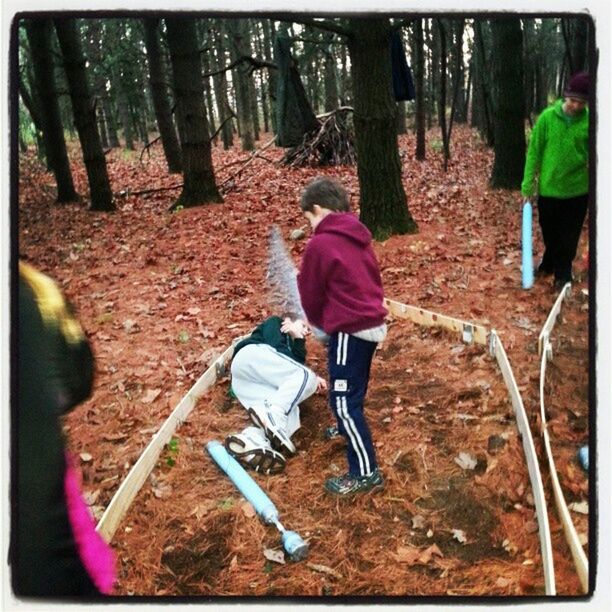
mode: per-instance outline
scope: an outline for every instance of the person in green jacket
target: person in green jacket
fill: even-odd
[[[533,128],[529,142],[521,191],[525,202],[538,196],[538,210],[545,251],[536,273],[539,277],[554,274],[555,287],[559,288],[572,281],[572,266],[587,209],[589,185],[588,172],[588,132],[589,116],[587,107],[589,92],[589,75],[582,71],[571,78],[564,92],[564,97],[542,112]]]
[[[316,391],[326,389],[326,382],[305,365],[306,356],[305,337],[309,332],[307,325],[294,315],[281,317],[273,315],[260,324],[251,334],[236,345],[231,366],[232,382],[232,391],[252,419],[253,425],[227,437],[224,443],[227,449],[243,466],[268,474],[283,471],[286,462],[285,454],[295,454],[296,448],[290,438],[300,426],[299,405]]]

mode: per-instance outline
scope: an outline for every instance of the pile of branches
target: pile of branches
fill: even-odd
[[[336,165],[353,165],[357,162],[353,136],[349,127],[348,114],[354,110],[350,107],[341,107],[331,112],[317,116],[319,123],[318,127],[306,134],[302,142],[288,151],[282,159],[282,164],[291,167]]]

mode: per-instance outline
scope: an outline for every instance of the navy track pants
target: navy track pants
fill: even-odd
[[[369,428],[364,415],[364,401],[367,390],[372,359],[377,343],[362,340],[344,332],[338,332],[331,335],[328,345],[328,366],[330,379],[329,396],[330,406],[336,417],[338,429],[347,441],[347,456],[350,476],[363,476],[371,474],[377,466],[376,457]]]

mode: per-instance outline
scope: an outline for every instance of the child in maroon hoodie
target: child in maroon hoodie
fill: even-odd
[[[328,339],[329,401],[337,420],[338,430],[346,438],[349,470],[344,476],[329,478],[324,487],[333,494],[343,496],[383,488],[384,482],[378,466],[369,428],[365,419],[363,405],[368,385],[371,363],[376,346],[386,337],[385,316],[387,312],[383,305],[383,290],[378,264],[372,248],[370,231],[349,211],[348,194],[338,182],[321,176],[306,186],[301,198],[301,207],[315,232],[305,250],[298,279],[298,287],[303,308],[310,324],[324,332]]]

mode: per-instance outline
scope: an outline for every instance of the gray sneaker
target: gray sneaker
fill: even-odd
[[[384,479],[380,471],[377,467],[371,474],[359,477],[353,476],[349,473],[336,477],[329,478],[325,483],[325,489],[332,494],[343,497],[350,496],[361,493],[380,491],[384,488]]]

